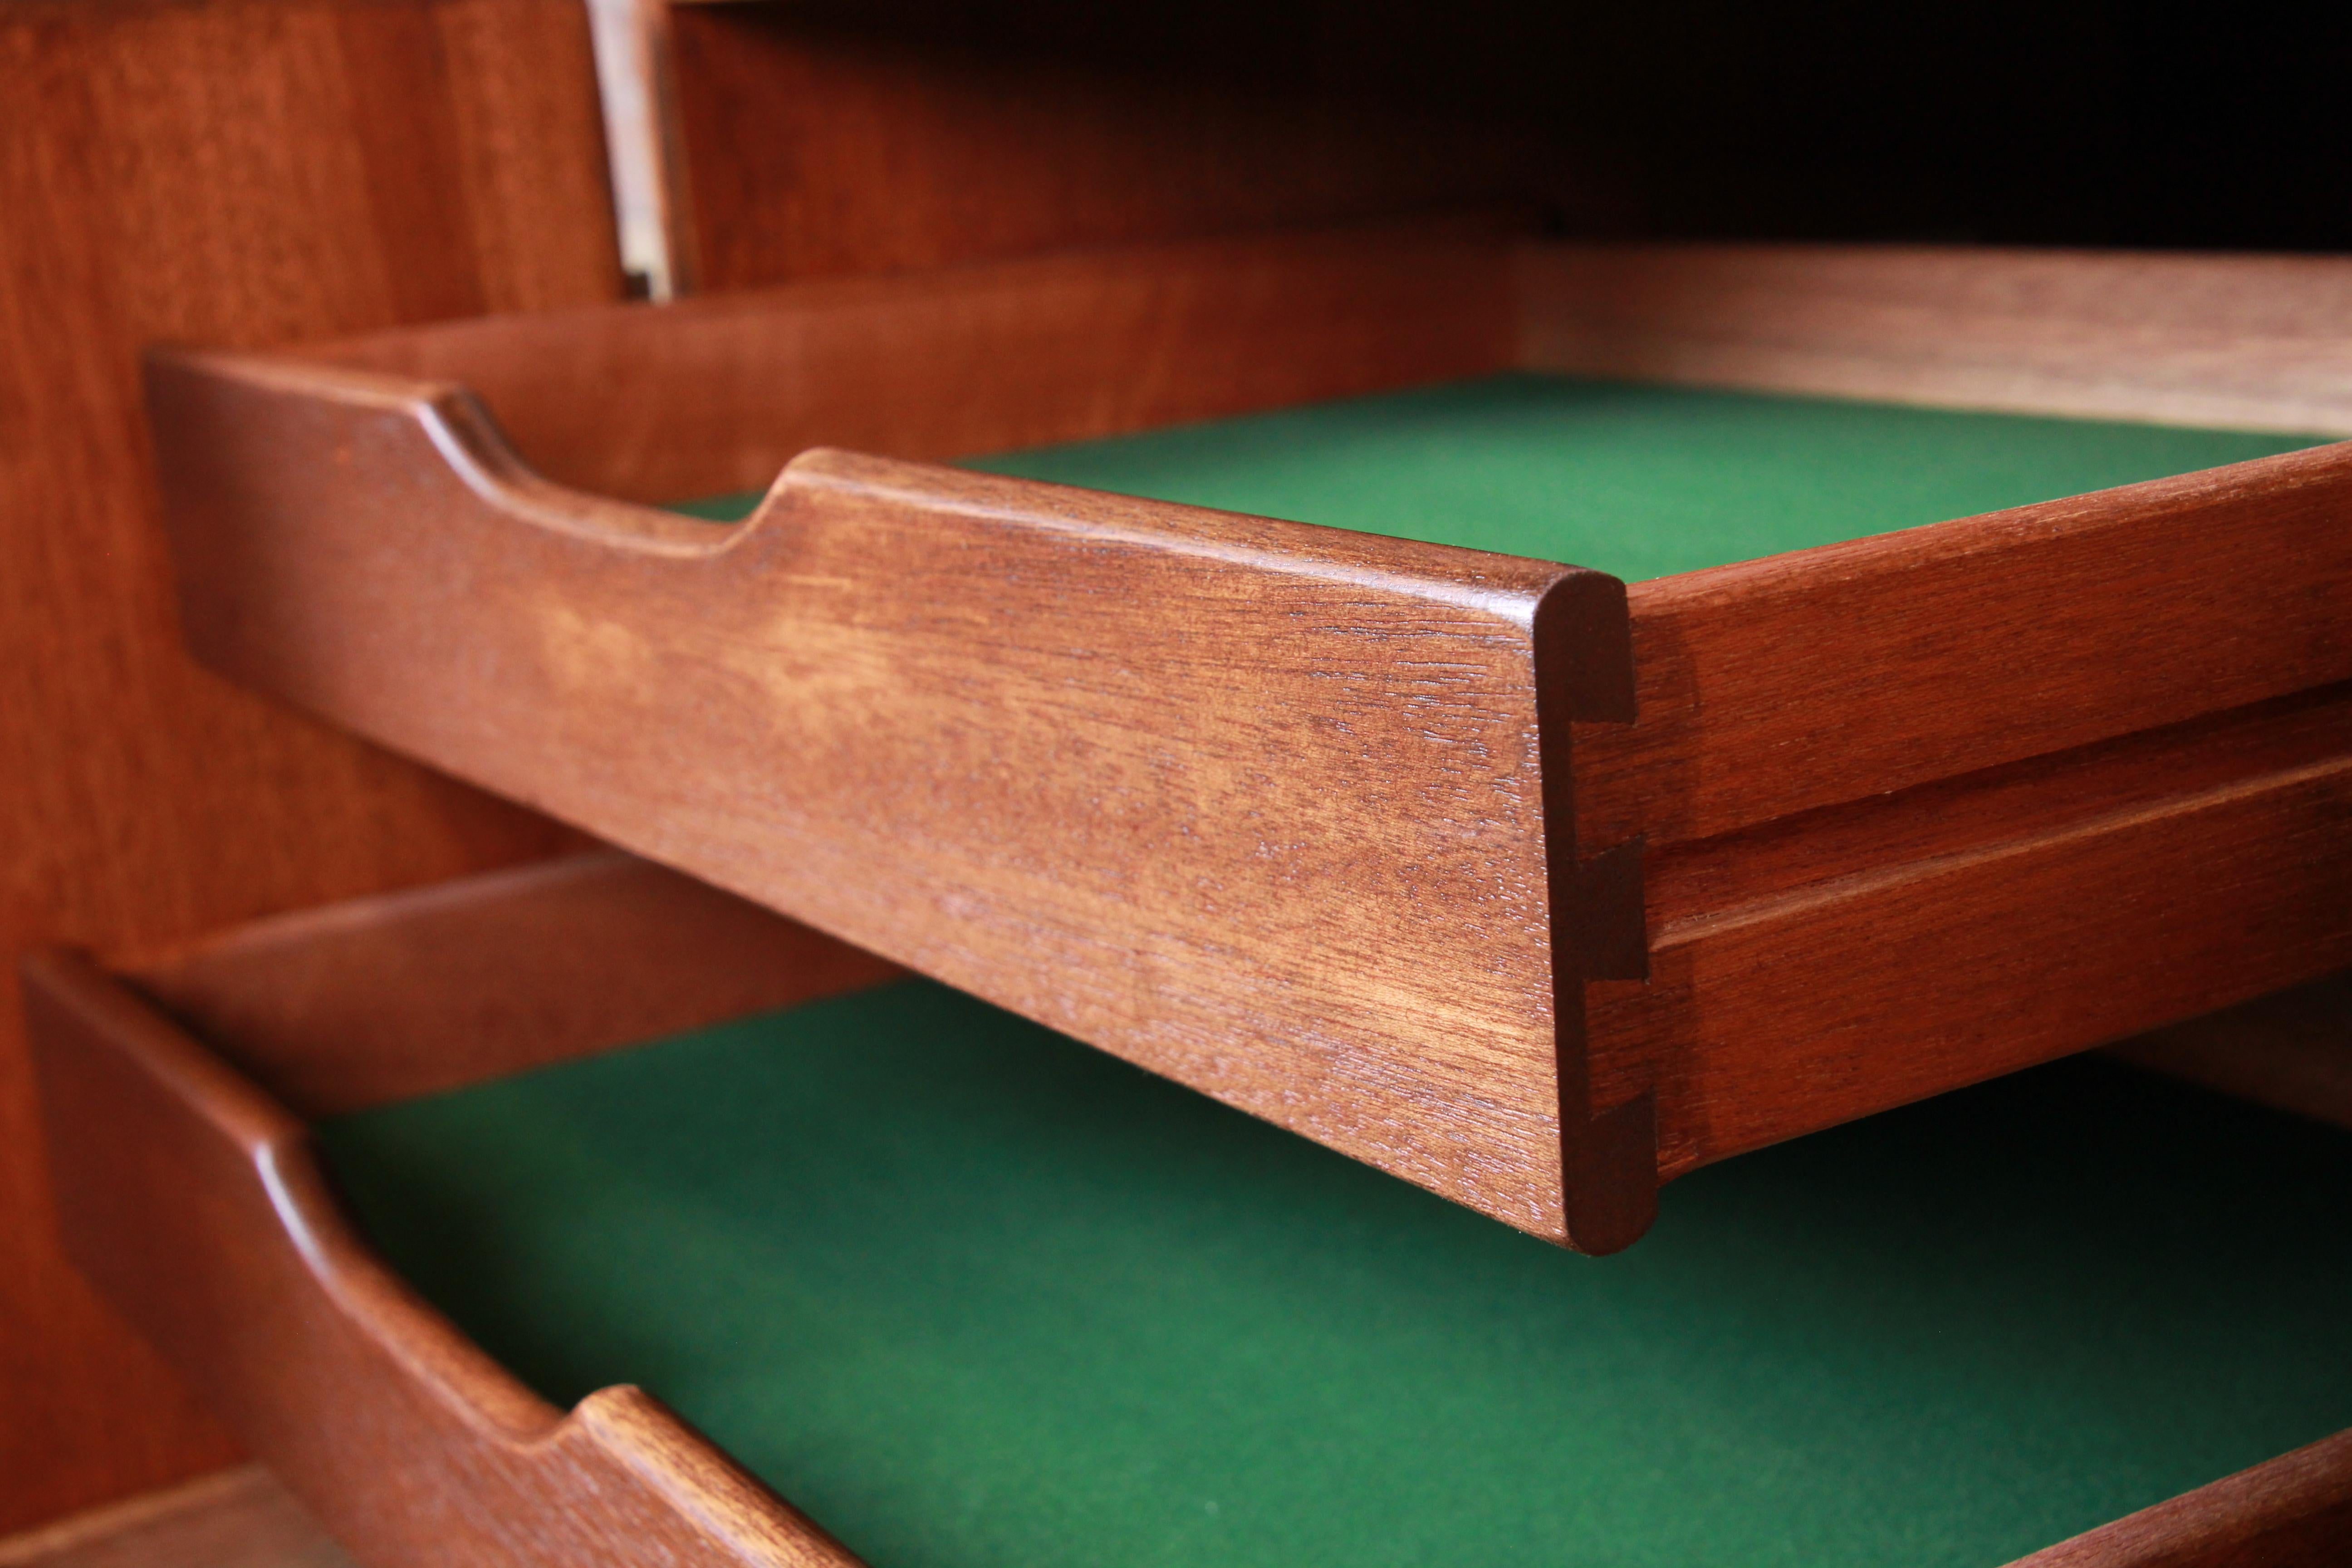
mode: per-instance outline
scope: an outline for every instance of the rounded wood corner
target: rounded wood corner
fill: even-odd
[[[1562,1240],[1572,1250],[1596,1257],[1626,1249],[1645,1235],[1656,1218],[1658,1191],[1655,1095],[1646,1090],[1629,1100],[1580,1121],[1564,1121],[1562,1154]]]
[[[856,1568],[858,1560],[650,1395],[628,1384],[601,1389],[562,1413],[521,1384],[402,1280],[348,1219],[305,1124],[87,957],[47,952],[23,960],[26,1013],[41,1074],[53,1179],[70,1255],[332,1533],[369,1562],[401,1565],[461,1561],[498,1568],[563,1568],[585,1561],[666,1568]]]

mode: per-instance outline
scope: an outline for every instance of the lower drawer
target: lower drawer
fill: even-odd
[[[597,857],[280,921],[110,975],[68,956],[35,960],[26,975],[60,1201],[75,1254],[361,1557],[377,1563],[1999,1563],[2085,1529],[2037,1563],[2333,1562],[2352,1506],[2352,1374],[2337,1328],[2352,1307],[2352,1137],[2095,1061],[2066,1062],[1726,1163],[1678,1184],[1644,1247],[1608,1261],[1570,1256],[1074,1044],[640,862]],[[761,1018],[569,1064],[555,1059],[780,1005]]]

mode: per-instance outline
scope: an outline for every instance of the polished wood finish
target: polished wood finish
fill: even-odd
[[[1555,246],[1529,250],[1521,261],[1528,364],[1584,374],[2022,412],[2352,436],[2352,269],[2339,258],[2010,250],[1968,247],[1715,245]]]
[[[2319,449],[1631,585],[1642,723],[1595,730],[1580,748],[1580,835],[1590,844],[1667,843],[2070,748],[2352,678],[2352,536],[2328,521],[2352,501],[2352,446]],[[1516,321],[1550,309],[1540,289],[1515,305],[1506,269],[1550,245],[1511,252],[1468,234],[1392,227],[1108,252],[771,290],[675,307],[521,316],[393,333],[314,351],[331,361],[464,384],[482,395],[527,462],[548,477],[602,494],[654,501],[765,485],[795,453],[820,444],[924,460],[1112,433],[1507,368]],[[2122,291],[2143,272],[2140,258],[2078,257],[2038,265],[2068,283],[2061,300]],[[604,384],[647,388],[629,399],[580,397],[578,387]],[[2222,342],[2234,321],[2219,303],[2198,330]],[[2344,262],[2305,262],[2313,279],[2352,277]],[[1803,756],[1805,766],[1752,767],[1755,756]],[[2042,327],[2063,339],[2066,319],[2053,312]]]
[[[2352,964],[2352,688],[2339,688],[1786,819],[1654,854],[1649,859],[1650,983],[1595,986],[1588,1034],[1601,1100],[1623,1091],[1607,1075],[1628,1060],[1656,1088],[1662,1176],[2233,1003]]]
[[[2343,833],[2351,721],[2334,701],[2289,712],[2259,707],[2352,678],[2352,535],[2336,522],[2352,502],[2352,445],[2341,445],[1630,586],[1640,721],[1579,736],[1580,837],[1603,844],[1640,836],[1651,849],[1652,984],[1597,993],[1590,1037],[1602,1082],[1613,1060],[1660,1084],[1661,1171],[1672,1173],[1924,1093],[2236,1002],[2334,967],[2352,900],[2352,846]],[[1772,247],[1537,247],[1519,253],[1527,354],[1545,368],[2028,411],[2352,430],[2352,268],[2340,261]]]
[[[1495,222],[1473,216],[1439,225],[1382,226],[1265,238],[1175,244],[1138,252],[1097,251],[892,277],[831,280],[649,307],[507,315],[324,344],[303,352],[328,363],[462,384],[483,398],[525,461],[545,477],[605,496],[655,502],[767,486],[793,456],[818,445],[929,461],[1494,373],[1512,363],[1515,319]],[[628,397],[581,396],[585,386],[630,386]]]
[[[0,1542],[0,1568],[353,1568],[352,1562],[262,1467],[247,1464],[96,1510]]]
[[[1265,405],[1311,385],[1365,387],[1507,346],[1511,244],[1474,233],[1355,232],[1138,249],[794,289],[678,308],[455,326],[328,346],[301,360],[163,359],[154,382],[194,641],[219,667],[416,754],[1178,1078],[1529,1229],[1600,1250],[1639,1234],[1657,1180],[1743,1150],[2236,1002],[2351,963],[2350,640],[2352,447],[2330,447],[1637,585],[1627,596],[1638,722],[1622,725],[1622,645],[1586,641],[1550,664],[1568,700],[1544,707],[1539,603],[1579,577],[1528,563],[817,451],[792,461],[758,519],[734,532],[564,490],[522,470],[461,396],[381,371],[479,374],[545,462],[623,493],[740,473],[820,436],[919,457]],[[618,383],[679,393],[624,400],[579,398],[575,387]]]
[[[120,963],[128,980],[300,1117],[315,1119],[436,1092],[603,1048],[631,1044],[879,982],[902,973],[893,965],[679,874],[613,850],[265,919],[219,936]]]
[[[0,16],[0,653],[10,675],[0,686],[0,949],[68,941],[100,947],[162,942],[262,913],[539,856],[577,840],[551,824],[306,721],[198,669],[180,645],[140,402],[138,351],[157,339],[251,347],[476,313],[586,304],[618,297],[596,116],[579,0],[10,0]],[[17,1008],[0,995],[0,1534],[219,1467],[236,1458],[234,1443],[68,1264],[57,1247]]]
[[[641,1390],[600,1389],[566,1414],[548,1405],[463,1337],[383,1266],[352,1230],[333,1199],[302,1123],[86,961],[55,953],[26,958],[22,971],[61,1223],[72,1257],[332,1533],[382,1568],[448,1564],[758,1564],[764,1568],[854,1564],[855,1559]]]
[[[566,1416],[540,1403],[392,1275],[351,1228],[324,1185],[307,1136],[292,1114],[121,984],[70,954],[30,959],[26,978],[67,1234],[77,1257],[284,1476],[305,1502],[372,1563],[574,1564],[586,1561],[701,1565],[854,1563],[845,1551],[640,1391],[599,1390]],[[2019,1568],[2286,1568],[2331,1563],[2352,1517],[2352,1432],[2189,1492],[2023,1560]],[[376,931],[381,954],[406,930],[440,942],[457,908],[487,917],[506,907],[535,924],[556,897],[551,880],[507,874],[289,922],[223,935],[214,951],[248,956],[216,972],[216,1016],[273,1021],[278,967],[299,986],[321,970],[338,974],[356,1008],[370,979],[350,958],[352,927]],[[413,1040],[422,1081],[457,1081],[489,1059],[480,1041],[436,1031],[435,1020],[465,1018],[473,979],[391,963],[373,974],[386,1006],[428,1028]],[[603,914],[591,921],[597,954],[628,963],[631,942],[670,919],[676,898],[654,876],[625,877],[618,866],[569,884]],[[520,1011],[562,1020],[572,975],[559,967],[525,964],[513,976]],[[732,989],[765,984],[772,958],[745,946]],[[842,983],[841,959],[811,949],[810,989]],[[278,1049],[224,1037],[224,1047],[263,1060]],[[418,1003],[404,993],[446,986],[452,1000]],[[572,1054],[600,1043],[575,1033]]]
[[[2144,1035],[2112,1048],[2110,1054],[2133,1064],[2314,1120],[2352,1129],[2352,974],[2345,973]]]
[[[2352,1540],[2352,1431],[2347,1431],[2158,1504],[2015,1562],[2011,1568],[2338,1568]]]
[[[2336,445],[1632,585],[1640,725],[1591,735],[1582,747],[1581,831],[1600,843],[1640,832],[1654,845],[1709,836],[1801,811],[2053,752],[2352,679],[2352,533],[2336,522],[2352,504],[2352,444]]]
[[[2186,720],[2352,677],[2352,534],[2328,521],[2352,503],[2352,447],[2337,446],[1633,585],[1641,725],[1594,734],[1583,754],[1582,830],[1601,842],[1640,832],[1655,846]],[[2352,265],[2335,258],[2172,257],[1885,247],[1538,245],[1518,253],[1524,355],[1538,369],[2030,412],[2352,434]],[[1757,755],[1802,757],[1803,766],[1754,769]]]
[[[653,95],[668,108],[667,149],[679,214],[672,243],[690,288],[728,292],[808,278],[884,272],[1067,249],[1331,223],[1482,201],[1523,201],[1558,171],[1527,134],[1399,110],[1387,94],[1344,99],[1313,90],[1307,54],[1279,62],[1220,50],[1212,68],[1168,68],[1168,18],[1136,16],[1127,39],[1115,12],[1093,19],[1110,49],[1020,47],[952,6],[855,31],[784,5],[672,5],[646,0],[658,44]]]
[[[192,672],[176,651],[144,463],[131,355],[150,338],[254,346],[432,318],[604,300],[614,291],[582,40],[573,0],[16,0],[0,17],[0,89],[12,132],[0,140],[0,196],[19,240],[0,263],[0,423],[13,433],[0,468],[0,619],[16,679],[0,697],[0,825],[20,853],[0,912],[11,946],[53,940],[145,946],[247,915],[544,853],[572,841],[547,825],[321,731]],[[0,1024],[0,1531],[220,1461],[227,1445],[68,1268],[52,1243],[25,1060],[12,1023]],[[919,105],[941,76],[840,73],[835,104]],[[958,175],[929,186],[947,204],[981,188],[979,165],[955,162],[960,123],[943,116],[924,155]],[[891,232],[860,225],[865,257],[968,240],[928,217]],[[1013,230],[975,202],[962,218],[986,245]],[[2269,335],[2319,345],[2333,327],[2309,316]],[[2277,273],[2264,289],[2226,290],[2240,309],[2282,294]],[[1666,50],[1677,83],[1723,84]],[[870,140],[848,124],[834,145],[851,163]],[[782,238],[824,245],[822,217]],[[1716,140],[1701,136],[1706,168],[1719,171]],[[887,180],[855,195],[890,203]]]
[[[1601,1108],[1584,1100],[1581,982],[1640,954],[1634,881],[1589,890],[1567,824],[1566,716],[1623,716],[1630,687],[1622,584],[1580,569],[819,449],[794,459],[758,514],[734,531],[559,489],[526,473],[463,398],[421,384],[279,361],[186,356],[158,361],[152,383],[192,646],[217,668],[448,769],[1524,1226],[1603,1251],[1647,1225],[1655,1186],[1643,1094]]]

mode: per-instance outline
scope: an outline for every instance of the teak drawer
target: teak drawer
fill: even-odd
[[[430,328],[269,356],[159,353],[150,395],[191,643],[215,668],[362,733],[1540,1234],[1604,1252],[1643,1231],[1659,1182],[1726,1156],[2240,1001],[2352,963],[2352,447],[2338,445],[1655,580],[931,467],[933,460],[1491,373],[1513,365],[1928,403],[2310,432],[2352,433],[2352,263],[1854,249],[1575,248],[1424,227],[1182,245]],[[755,517],[724,532],[645,504],[761,484],[782,470]]]
[[[889,979],[891,965],[625,855],[601,854],[272,920],[110,973],[73,953],[27,959],[26,993],[61,1226],[75,1259],[362,1562],[372,1564],[855,1563],[850,1553],[656,1400],[634,1387],[603,1387],[567,1414],[545,1403],[417,1296],[352,1228],[320,1164],[305,1121],[438,1091],[752,1010],[810,1001]],[[2160,1503],[2023,1560],[2038,1568],[2189,1568],[2257,1562],[2278,1568],[2334,1562],[2352,1511],[2352,1434],[2347,1432]],[[2266,1036],[2221,1017],[2206,1026],[2243,1068],[2267,1059]],[[2336,981],[2316,1005],[2341,1011],[2345,983]]]

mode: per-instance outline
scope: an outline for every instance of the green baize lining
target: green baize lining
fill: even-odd
[[[2319,437],[1984,413],[1515,374],[966,460],[976,469],[1570,563],[1643,580],[2265,457],[2313,445]],[[743,516],[759,499],[753,492],[687,503],[680,509],[720,520]]]
[[[1703,1169],[1667,1188],[1654,1233],[1618,1257],[1582,1258],[936,984],[916,981],[346,1119],[322,1134],[339,1184],[391,1262],[491,1353],[559,1405],[616,1381],[645,1385],[878,1568],[1356,1564],[1989,1567],[2352,1424],[2352,1138],[2089,1059],[2056,1064]]]

